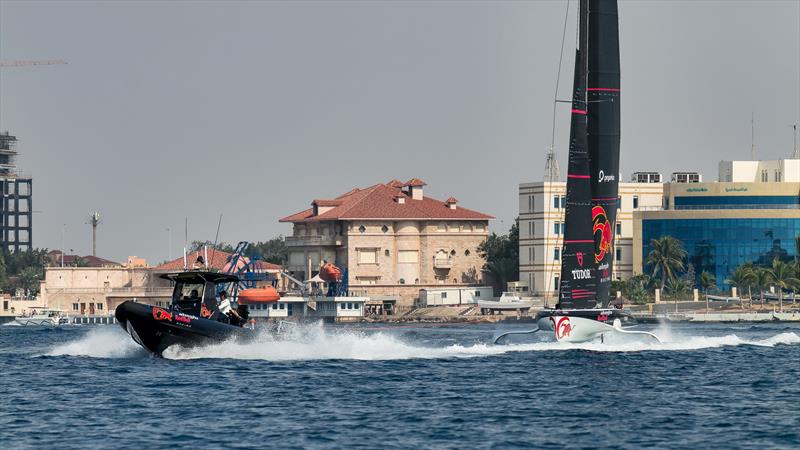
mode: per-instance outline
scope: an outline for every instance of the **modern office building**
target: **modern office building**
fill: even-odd
[[[727,287],[725,281],[737,266],[750,261],[765,266],[771,264],[773,259],[792,260],[797,254],[796,240],[800,233],[800,160],[781,160],[777,161],[722,161],[719,166],[719,183],[664,184],[663,209],[635,212],[633,224],[633,266],[637,274],[648,270],[644,262],[649,252],[651,240],[669,235],[681,241],[688,254],[688,262],[693,265],[696,274],[707,271],[715,275],[719,287]]]
[[[7,251],[18,251],[32,249],[32,178],[20,175],[16,163],[18,153],[16,148],[17,138],[7,132],[0,133],[0,191],[2,191],[2,200],[0,204],[0,246]]]
[[[556,297],[561,269],[560,255],[563,242],[566,182],[535,182],[519,184],[519,246],[520,282],[527,283],[528,290],[535,296],[541,296],[547,299]],[[619,184],[618,218],[615,228],[615,261],[612,275],[613,279],[626,279],[633,275],[633,213],[639,210],[662,209],[663,187],[660,174],[656,172],[635,172],[631,178],[633,182]]]

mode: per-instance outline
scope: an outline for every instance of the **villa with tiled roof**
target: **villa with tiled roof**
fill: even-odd
[[[493,216],[462,207],[453,196],[444,201],[424,196],[425,181],[415,178],[405,182],[394,180],[361,189],[356,188],[336,197],[315,199],[309,208],[286,217],[279,221],[293,224],[293,232],[286,240],[289,251],[288,270],[297,278],[308,279],[317,273],[322,261],[332,262],[343,268],[347,268],[350,291],[362,295],[376,297],[394,297],[400,306],[411,306],[422,288],[448,286],[454,287],[476,285],[482,282],[483,259],[478,255],[477,248],[488,236],[488,222]]]

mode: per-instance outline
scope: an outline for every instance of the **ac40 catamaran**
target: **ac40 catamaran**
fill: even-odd
[[[624,329],[637,324],[633,316],[610,304],[611,277],[613,264],[614,228],[617,213],[620,142],[620,66],[617,0],[581,0],[579,11],[579,35],[575,58],[574,85],[571,113],[569,159],[568,166],[564,238],[558,303],[555,308],[542,310],[537,315],[537,329],[528,331],[514,331],[502,334],[495,339],[496,344],[509,334],[522,334],[545,330],[553,331],[558,341],[581,342],[596,339],[606,333],[616,333],[645,335],[658,340],[652,333]]]

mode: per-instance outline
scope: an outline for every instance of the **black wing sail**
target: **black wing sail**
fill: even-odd
[[[571,116],[570,139],[566,200],[565,223],[559,294],[559,307],[565,309],[578,309],[591,308],[596,305],[596,274],[594,258],[594,240],[592,236],[592,204],[590,164],[587,146],[586,57],[586,0],[581,2],[579,23],[580,35],[579,48],[576,53],[574,87]]]
[[[597,272],[597,300],[605,307],[609,304],[613,263],[615,258],[614,245],[615,226],[618,206],[618,189],[620,142],[620,69],[617,0],[589,0],[587,97],[588,103],[588,144],[591,166],[592,216],[594,240],[594,260]]]

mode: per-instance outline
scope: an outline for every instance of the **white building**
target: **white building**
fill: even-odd
[[[800,182],[800,159],[778,159],[780,160],[760,161],[721,161],[718,166],[719,176],[717,181],[721,182]]]
[[[520,281],[527,282],[531,295],[555,298],[559,282],[561,264],[560,257],[563,240],[566,182],[536,182],[519,184],[519,202]],[[633,211],[661,209],[663,200],[663,184],[659,182],[633,183],[620,183],[619,188],[620,197],[617,218],[615,244],[615,261],[612,275],[614,279],[627,279],[633,275]],[[639,177],[635,173],[633,179],[660,180],[660,175],[656,177],[649,172],[647,176]]]
[[[429,288],[421,289],[419,295],[420,305],[423,307],[453,305],[477,304],[478,300],[491,300],[493,297],[493,287],[480,287],[458,288]]]
[[[335,321],[341,321],[358,320],[364,316],[365,312],[364,304],[370,299],[363,297],[326,297],[322,296],[306,297],[298,297],[286,296],[276,302],[249,306],[250,317],[255,319],[284,318],[320,318]]]

